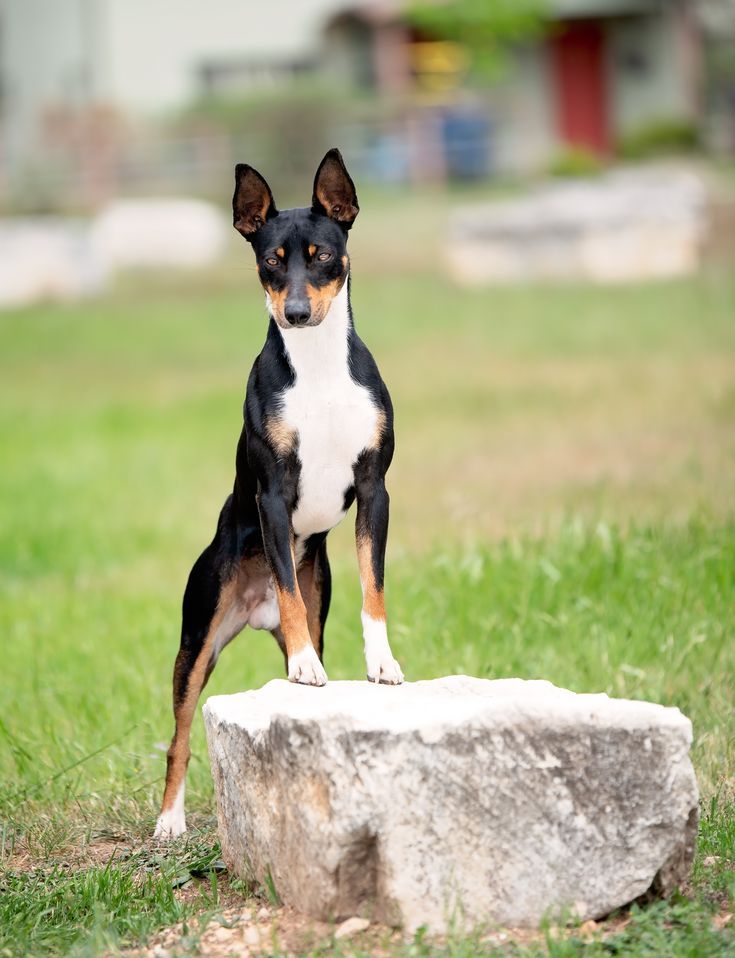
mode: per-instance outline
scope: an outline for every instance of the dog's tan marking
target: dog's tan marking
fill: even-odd
[[[311,638],[307,621],[307,611],[297,584],[294,592],[280,588],[276,584],[276,592],[280,613],[280,625],[289,658],[311,644]]]
[[[296,440],[296,431],[282,420],[279,416],[275,416],[266,420],[265,429],[268,438],[271,444],[278,454],[283,457],[287,455],[293,450]]]
[[[357,539],[357,548],[359,571],[363,592],[363,611],[373,619],[385,621],[386,615],[383,589],[377,587],[373,570],[373,545],[370,537],[362,537]]]
[[[388,639],[384,595],[383,589],[378,587],[373,570],[373,559],[374,545],[369,536],[358,536],[357,543],[358,559],[363,596],[362,612],[361,616],[368,680],[393,685],[402,683],[404,679],[400,666],[393,656]]]
[[[386,415],[384,409],[379,409],[377,412],[375,428],[372,440],[369,449],[377,449],[382,441],[386,427]]]
[[[285,318],[285,309],[288,290],[287,286],[281,290],[276,290],[272,287],[268,285],[264,285],[270,301],[270,310],[277,323],[282,326],[287,326]]]
[[[167,752],[168,761],[165,790],[161,808],[161,813],[169,811],[173,808],[178,792],[184,781],[191,753],[188,742],[188,735],[182,729],[181,733],[177,730]]]
[[[335,297],[343,287],[345,280],[345,276],[343,275],[323,286],[317,287],[309,283],[307,284],[306,289],[311,308],[312,321],[317,323],[322,321],[326,315]]]
[[[161,811],[165,812],[173,808],[177,796],[184,781],[190,756],[189,739],[194,714],[199,697],[211,670],[211,663],[217,631],[229,609],[236,598],[237,586],[237,577],[224,586],[221,591],[217,607],[198,657],[189,673],[184,697],[175,707],[175,733],[167,754],[168,762],[165,788]],[[177,656],[174,672],[179,673],[186,668],[184,661]]]
[[[285,251],[283,247],[278,247],[275,252],[278,257],[282,259],[285,257]]]
[[[309,244],[308,249],[309,256],[313,257],[315,253],[317,248],[315,244]]]
[[[321,576],[316,559],[300,567],[298,574],[299,587],[306,608],[307,624],[312,643],[317,653],[321,656]]]

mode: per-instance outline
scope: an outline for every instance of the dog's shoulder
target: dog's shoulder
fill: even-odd
[[[257,432],[264,432],[268,420],[277,413],[284,391],[293,385],[295,377],[286,355],[281,338],[271,320],[266,340],[261,351],[255,359],[248,378],[244,407],[244,420],[247,428]]]
[[[374,403],[386,418],[385,427],[392,432],[393,428],[393,407],[388,389],[380,373],[376,360],[368,347],[352,327],[350,331],[348,354],[350,373],[354,381],[368,390]]]

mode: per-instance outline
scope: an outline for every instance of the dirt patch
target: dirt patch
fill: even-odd
[[[179,851],[183,868],[173,885],[177,900],[201,912],[194,917],[157,932],[145,945],[125,952],[128,958],[171,958],[195,954],[209,958],[236,956],[330,954],[349,955],[355,953],[383,958],[402,953],[411,953],[411,942],[423,953],[427,949],[413,936],[375,922],[343,938],[340,925],[311,919],[286,906],[275,905],[258,896],[244,897],[241,884],[232,883],[220,860],[208,861],[201,869],[196,863],[196,848],[186,856],[183,846]],[[24,848],[18,848],[9,865],[16,871],[33,871],[65,866],[71,870],[106,867],[110,862],[126,862],[143,876],[157,870],[165,849],[157,842],[131,843],[130,836],[107,836],[63,851],[41,862]],[[548,940],[588,940],[607,941],[622,933],[636,916],[624,911],[604,921],[589,921],[571,928],[555,927],[542,931],[508,928],[493,929],[470,939],[477,955],[503,953],[519,946],[539,945],[543,949]],[[716,910],[711,917],[713,929],[723,933],[733,925],[732,904],[725,893],[710,899]],[[202,910],[202,891],[208,884],[212,873],[217,875],[216,905]],[[732,866],[714,856],[707,856],[699,866],[706,871]],[[448,941],[444,936],[422,937],[417,937],[430,944],[430,952],[441,951]],[[689,884],[681,890],[689,897],[698,897],[694,885]]]
[[[97,867],[103,867],[120,854],[129,855],[130,837],[119,836],[66,845],[41,858],[38,852],[30,849],[24,839],[20,840],[9,857],[3,863],[3,867],[18,873],[31,872],[52,867],[61,867],[70,871],[77,871]]]
[[[415,936],[378,924],[371,924],[364,930],[343,940],[340,935],[340,926],[310,919],[287,907],[276,907],[259,902],[248,902],[226,909],[214,918],[172,927],[155,936],[145,948],[129,952],[130,958],[173,958],[182,952],[194,951],[205,958],[222,958],[233,955],[243,956],[272,955],[296,956],[346,945],[347,954],[354,949],[373,958],[390,958],[399,946],[415,941]],[[607,940],[622,931],[631,921],[629,915],[621,915],[604,922],[587,921],[578,927],[568,928],[552,927],[547,931],[507,928],[494,930],[473,939],[482,953],[491,953],[506,947],[573,938]],[[448,943],[445,936],[420,936],[423,941],[428,941],[439,950]]]
[[[335,934],[339,926],[310,919],[287,907],[270,905],[258,900],[242,901],[238,904],[225,908],[214,918],[204,917],[197,921],[179,924],[156,935],[145,948],[130,953],[131,958],[165,958],[196,947],[200,955],[218,958],[235,954],[239,956],[273,954],[301,954],[324,948],[336,942]],[[384,926],[372,925],[353,937],[360,949],[377,958],[389,955],[393,946],[403,941],[401,933]]]
[[[174,958],[178,955],[195,953],[205,958],[223,958],[234,955],[242,957],[270,955],[296,956],[315,953],[359,954],[379,958],[389,958],[418,938],[376,923],[342,939],[339,925],[311,919],[286,906],[277,906],[258,898],[243,899],[239,891],[229,888],[226,875],[219,887],[222,909],[214,916],[209,915],[162,930],[143,948],[128,952],[130,958]],[[544,931],[513,928],[497,928],[472,938],[477,954],[496,954],[517,946],[544,945],[551,941],[575,940],[608,942],[624,932],[636,919],[629,910],[625,909],[601,921],[588,920],[577,926],[563,927],[553,926]],[[734,922],[730,900],[723,896],[711,918],[713,929],[723,931]],[[424,936],[419,933],[418,937],[440,952],[447,943],[446,936]],[[693,885],[689,884],[681,890],[689,897],[697,897]],[[710,856],[701,863],[707,869],[718,864]]]

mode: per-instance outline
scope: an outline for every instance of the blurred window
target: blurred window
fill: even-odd
[[[638,76],[644,76],[650,72],[650,62],[648,56],[640,49],[630,48],[622,51],[619,55],[618,60],[620,68],[625,72],[631,75]]]
[[[313,71],[315,66],[310,62],[303,60],[263,61],[206,61],[199,69],[200,83],[204,94],[210,96],[235,94],[256,90],[287,86],[295,80]]]

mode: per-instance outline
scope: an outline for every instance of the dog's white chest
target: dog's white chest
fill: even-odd
[[[297,433],[300,470],[297,505],[292,518],[294,532],[301,537],[332,529],[344,515],[345,494],[353,483],[353,466],[359,455],[372,441],[376,431],[377,411],[367,390],[345,377],[343,381],[311,382],[301,378],[284,396],[283,419]]]
[[[332,529],[345,514],[345,494],[353,484],[353,467],[361,452],[374,442],[379,414],[369,391],[354,381],[348,371],[346,283],[321,325],[317,327],[283,331],[285,344],[296,376],[294,384],[282,394],[281,419],[297,434],[297,453],[300,465],[297,505],[292,517],[294,532],[301,537]]]

